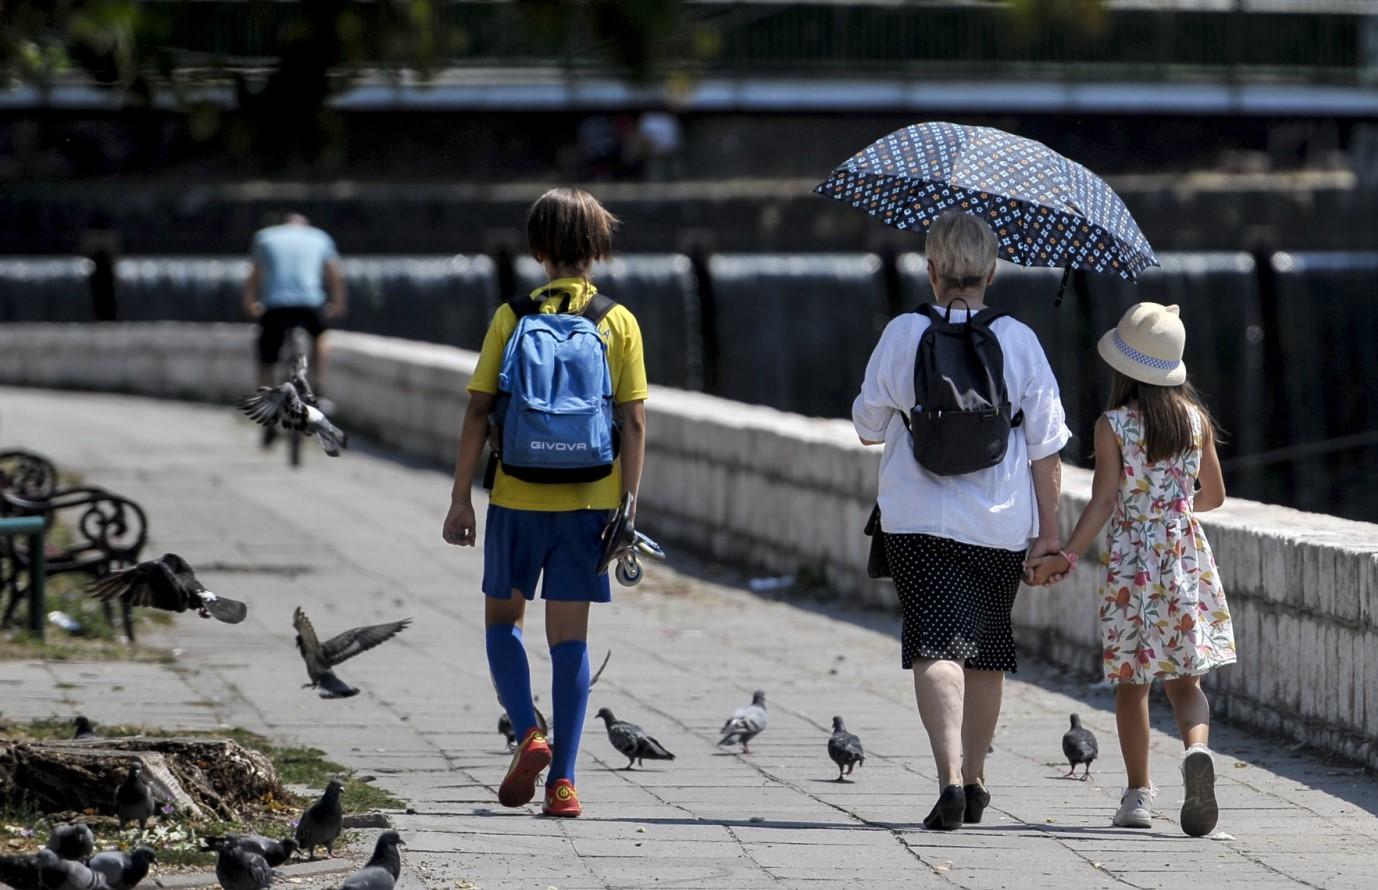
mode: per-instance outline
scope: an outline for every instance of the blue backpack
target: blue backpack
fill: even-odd
[[[609,298],[595,293],[581,314],[568,314],[568,295],[557,314],[540,313],[541,302],[522,295],[509,302],[519,321],[505,348],[493,418],[502,469],[511,477],[536,483],[583,483],[610,476],[618,449],[611,376],[604,343],[597,326],[617,304]]]

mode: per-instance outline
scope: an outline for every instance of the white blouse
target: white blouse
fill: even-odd
[[[938,476],[921,467],[914,456],[909,432],[902,418],[915,405],[914,366],[919,340],[929,324],[927,317],[908,311],[889,322],[868,363],[862,388],[853,405],[853,422],[858,435],[869,441],[885,441],[879,476],[879,501],[884,531],[892,533],[922,533],[987,547],[1020,551],[1039,531],[1030,462],[1058,453],[1070,439],[1057,381],[1034,331],[1008,315],[990,325],[1004,353],[1004,375],[1013,411],[1024,411],[1023,423],[1012,432],[1010,445],[1001,464],[961,476]],[[953,310],[953,321],[965,321],[965,310]]]

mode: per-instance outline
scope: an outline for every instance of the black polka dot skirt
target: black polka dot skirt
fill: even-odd
[[[958,660],[970,669],[1011,672],[1017,670],[1010,615],[1022,577],[1025,552],[978,546],[926,534],[885,533],[885,549],[902,609],[902,665],[908,671],[916,660],[935,659]]]

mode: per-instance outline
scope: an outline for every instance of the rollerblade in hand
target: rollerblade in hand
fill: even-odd
[[[644,573],[639,557],[644,556],[661,561],[665,559],[664,550],[650,538],[635,530],[631,515],[633,496],[629,491],[624,496],[621,504],[604,529],[602,535],[602,550],[598,567],[599,574],[606,570],[616,560],[615,576],[621,585],[631,587],[640,583]]]

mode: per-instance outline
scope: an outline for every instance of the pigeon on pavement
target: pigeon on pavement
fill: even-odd
[[[237,846],[264,857],[270,867],[276,868],[288,860],[299,848],[297,842],[290,838],[275,840],[261,835],[253,834],[240,835],[232,834],[223,836],[204,836],[202,851],[218,851],[220,847],[226,844]]]
[[[83,715],[78,715],[74,721],[74,732],[73,739],[79,739],[90,738],[95,736],[94,726],[88,718]]]
[[[47,890],[104,890],[107,886],[105,879],[100,873],[94,872],[81,862],[62,859],[50,849],[44,849],[37,854],[37,860],[40,885]]]
[[[145,829],[147,821],[155,812],[155,805],[152,793],[142,779],[143,764],[137,760],[130,764],[127,777],[116,790],[114,801],[115,813],[119,821],[119,827],[122,831],[130,820],[138,822],[140,830]]]
[[[1070,729],[1062,736],[1062,747],[1070,766],[1069,772],[1066,777],[1073,777],[1077,765],[1085,764],[1085,771],[1081,778],[1088,779],[1090,766],[1098,755],[1098,743],[1091,731],[1082,727],[1078,714],[1070,714]]]
[[[753,693],[752,703],[736,710],[725,723],[720,731],[724,737],[716,744],[723,746],[740,743],[742,747],[742,753],[750,754],[749,741],[767,728],[768,720],[765,704],[765,693],[759,690]]]
[[[306,378],[307,360],[303,354],[294,359],[291,380],[273,387],[259,387],[255,393],[240,399],[239,409],[260,425],[270,428],[279,424],[285,429],[309,436],[316,435],[326,454],[337,458],[348,443],[347,435],[330,421],[323,412]]]
[[[596,717],[604,720],[610,742],[620,753],[629,758],[629,764],[623,769],[630,770],[634,763],[640,766],[643,759],[664,760],[674,761],[675,755],[666,749],[654,738],[650,736],[638,725],[616,719],[611,710],[605,707],[597,712]]]
[[[400,874],[401,860],[397,845],[405,845],[396,831],[385,831],[378,837],[373,854],[365,866],[351,874],[341,885],[341,890],[392,890]]]
[[[509,716],[505,710],[499,718],[497,731],[504,736],[509,750],[515,747],[517,742],[516,733]],[[542,733],[549,739],[551,735],[546,717],[539,708],[533,706],[538,727]],[[590,690],[596,685],[608,663],[611,655],[610,649],[605,655],[604,660],[590,681],[588,686]],[[498,705],[503,706],[500,696]]]
[[[296,645],[305,663],[310,682],[303,687],[317,688],[320,698],[345,698],[358,694],[359,690],[342,681],[331,668],[390,639],[409,625],[411,618],[391,623],[352,628],[322,643],[318,639],[313,625],[299,606],[294,612],[293,623],[297,632]]]
[[[864,764],[865,756],[859,737],[847,731],[842,716],[833,716],[833,731],[827,743],[828,754],[839,769],[838,782],[843,782],[844,768],[846,775],[850,775],[856,765]]]
[[[130,890],[141,882],[148,873],[152,863],[156,861],[156,853],[151,848],[140,846],[129,852],[114,850],[101,852],[90,859],[87,864],[90,869],[101,874],[105,879],[111,890]]]
[[[55,826],[50,833],[47,848],[63,859],[84,861],[90,857],[94,849],[94,835],[91,829],[83,823],[65,823]]]
[[[222,890],[265,890],[272,882],[273,876],[272,869],[261,855],[232,844],[219,845],[215,874]]]
[[[318,846],[325,846],[328,857],[333,857],[333,845],[342,830],[343,812],[339,797],[344,787],[338,780],[330,780],[321,797],[304,811],[296,826],[295,839],[300,849],[306,849],[309,859],[315,860],[314,849]]]
[[[142,606],[178,612],[194,609],[204,618],[213,617],[225,623],[236,624],[242,622],[248,613],[244,603],[220,596],[206,589],[198,580],[189,564],[180,556],[168,552],[156,560],[144,561],[131,568],[116,571],[92,583],[88,588],[90,595],[105,601],[119,599],[132,606]]]

